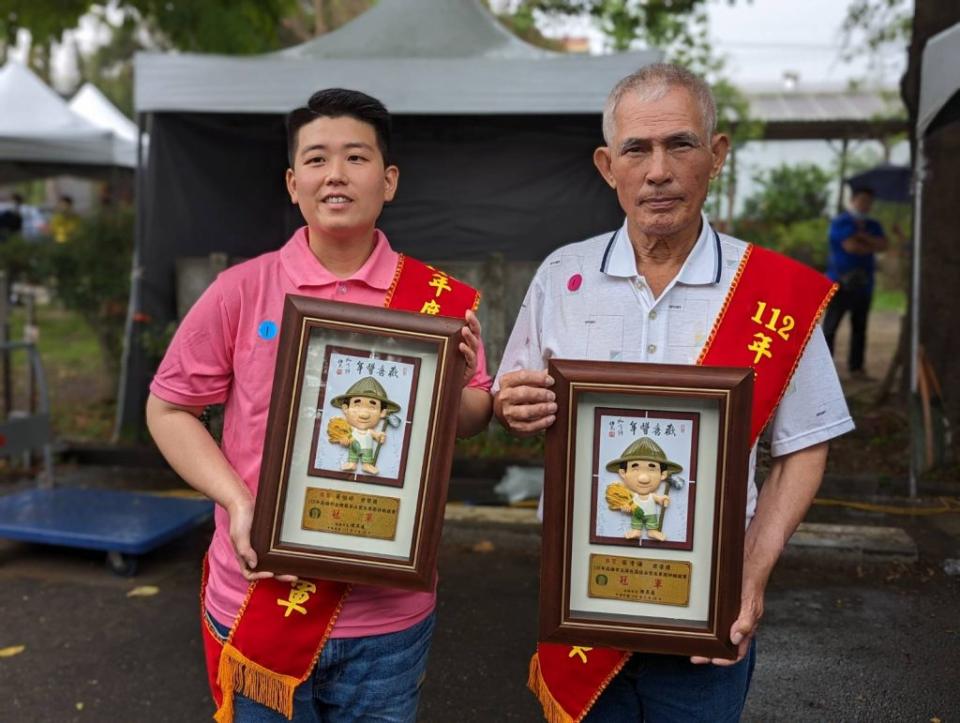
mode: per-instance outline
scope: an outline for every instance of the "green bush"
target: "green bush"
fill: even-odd
[[[81,219],[75,231],[65,243],[46,245],[49,252],[49,272],[56,296],[65,307],[78,313],[96,334],[105,371],[116,380],[119,369],[129,289],[134,228],[134,217],[131,209],[118,209]]]
[[[828,198],[830,175],[819,167],[811,164],[782,165],[759,174],[755,179],[759,186],[758,190],[745,201],[743,215],[735,222],[734,235],[761,246],[775,250],[821,270],[825,269],[827,261],[829,220],[825,214]]]
[[[0,243],[0,269],[6,270],[8,282],[12,284],[18,282],[33,284],[43,284],[48,280],[51,271],[50,264],[50,253],[52,242],[48,239],[42,239],[35,241],[28,241],[16,233]]]
[[[792,165],[783,164],[758,174],[753,178],[760,188],[744,201],[743,219],[787,225],[825,215],[831,178],[828,172],[813,164],[800,164]]]

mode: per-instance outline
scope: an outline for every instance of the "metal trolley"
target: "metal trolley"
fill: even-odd
[[[27,341],[0,342],[0,354],[8,355],[12,352],[26,352],[28,359],[28,366],[36,387],[36,403],[28,412],[8,412],[5,419],[0,419],[0,457],[16,459],[37,452],[42,456],[42,470],[34,487],[0,497],[0,538],[105,551],[108,566],[117,574],[127,576],[137,574],[138,557],[176,538],[208,520],[213,515],[213,503],[207,500],[177,498],[114,490],[55,485],[48,391],[36,343]]]

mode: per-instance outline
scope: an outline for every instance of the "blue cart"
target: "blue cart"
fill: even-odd
[[[37,487],[0,497],[0,538],[105,551],[108,565],[117,574],[128,576],[136,574],[138,557],[176,538],[210,519],[215,505],[209,500],[177,498],[113,490],[65,487],[54,485],[48,396],[41,363],[35,344],[28,342],[0,342],[0,352],[23,351],[27,353],[37,387],[37,411],[26,414],[11,414],[0,423],[0,456],[14,458],[36,450],[42,454],[43,468]]]

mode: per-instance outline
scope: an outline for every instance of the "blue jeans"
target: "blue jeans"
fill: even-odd
[[[746,657],[734,666],[694,665],[685,657],[648,654],[634,654],[617,676],[612,680],[584,719],[584,723],[636,723],[640,721],[656,723],[734,722],[740,720],[755,663],[755,639]]]
[[[382,635],[356,638],[329,639],[323,649],[312,674],[294,691],[294,723],[342,723],[358,721],[388,723],[411,723],[415,720],[421,686],[424,678],[428,653],[435,622],[435,613],[404,631]],[[284,715],[240,695],[235,695],[235,723],[289,723]],[[212,625],[225,638],[230,630],[208,616]]]

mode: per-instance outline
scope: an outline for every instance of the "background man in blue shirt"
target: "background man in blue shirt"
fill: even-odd
[[[851,338],[847,367],[852,378],[867,378],[863,367],[867,321],[874,286],[875,264],[875,253],[886,250],[888,241],[880,222],[867,217],[874,200],[874,192],[868,188],[853,188],[848,210],[836,216],[831,222],[829,230],[829,251],[827,275],[841,286],[824,315],[823,329],[829,349],[832,353],[836,331],[847,311],[851,313]]]

